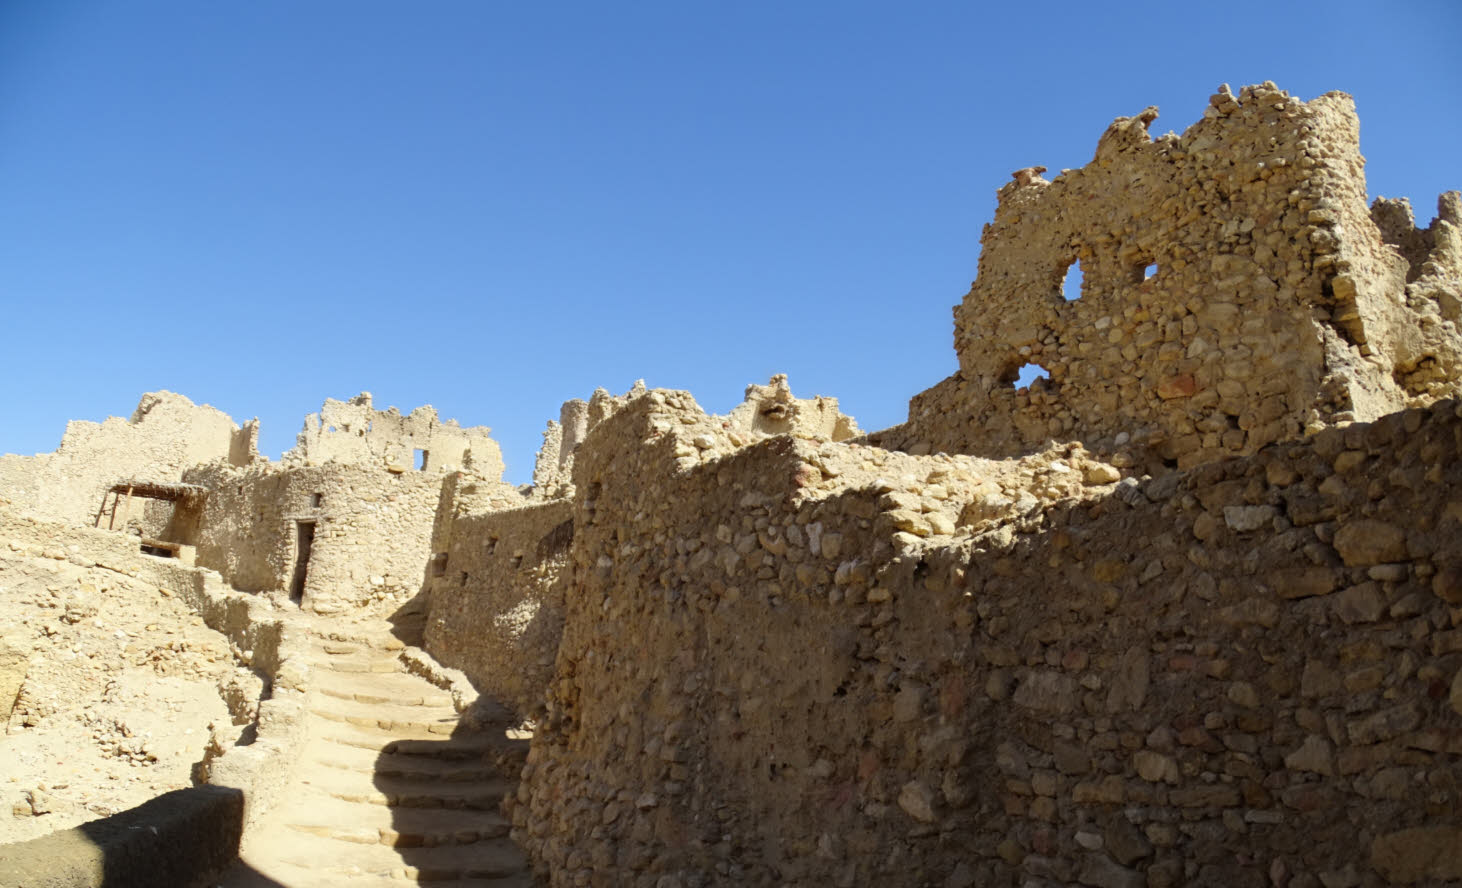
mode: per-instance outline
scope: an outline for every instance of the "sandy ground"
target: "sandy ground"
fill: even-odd
[[[165,791],[192,785],[192,766],[201,759],[213,725],[226,732],[233,721],[224,697],[257,700],[261,682],[236,664],[225,638],[212,630],[168,592],[105,569],[85,568],[49,558],[27,557],[0,547],[0,723],[7,729],[0,737],[0,843],[24,840],[133,807]],[[17,684],[20,692],[6,724],[4,717]]]

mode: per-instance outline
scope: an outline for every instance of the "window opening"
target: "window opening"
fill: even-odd
[[[414,460],[417,470],[421,471],[425,471],[428,465],[429,457],[429,451],[422,449],[414,449]]]
[[[1018,369],[1014,382],[1016,390],[1031,388],[1037,381],[1047,381],[1051,378],[1049,371],[1038,363],[1028,362]]]
[[[312,494],[311,501],[312,508],[318,508],[322,507],[324,498],[323,493],[317,492]]]
[[[1074,260],[1067,268],[1061,286],[1061,294],[1064,301],[1069,302],[1077,301],[1082,298],[1084,285],[1084,272],[1080,260]]]
[[[1151,278],[1156,275],[1158,268],[1156,262],[1151,262],[1142,267],[1140,272],[1142,280],[1146,280]]]

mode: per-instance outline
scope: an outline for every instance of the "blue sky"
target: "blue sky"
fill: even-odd
[[[909,397],[955,371],[950,310],[968,288],[996,190],[1020,166],[1082,166],[1111,118],[1160,105],[1155,131],[1181,130],[1198,118],[1215,86],[1272,80],[1304,99],[1335,89],[1357,97],[1371,195],[1410,196],[1424,224],[1440,191],[1461,187],[1462,4],[1456,2],[1200,4],[1003,4],[892,2],[383,3],[370,0],[236,3],[0,1],[0,453],[53,450],[68,419],[128,415],[143,391],[166,388],[263,424],[262,449],[276,458],[323,399],[372,390],[378,406],[433,404],[443,416],[495,428],[513,481],[527,481],[543,427],[563,400],[634,383],[691,390],[703,407],[720,413],[739,402],[745,385],[785,371],[798,395],[833,394],[869,430],[902,421]]]

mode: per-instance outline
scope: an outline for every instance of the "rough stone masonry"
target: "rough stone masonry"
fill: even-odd
[[[724,418],[705,414],[688,393],[643,388],[568,402],[548,428],[531,487],[511,489],[486,429],[461,429],[430,411],[375,411],[368,396],[325,405],[281,464],[257,456],[257,429],[167,393],[146,396],[131,422],[73,425],[57,454],[0,459],[0,508],[137,535],[146,552],[188,554],[212,581],[295,605],[321,619],[390,615],[399,634],[515,711],[535,731],[519,785],[504,805],[537,875],[552,886],[903,885],[1272,886],[1286,888],[1456,884],[1462,873],[1462,199],[1449,191],[1424,229],[1405,200],[1367,199],[1354,107],[1340,92],[1303,102],[1269,83],[1216,93],[1185,133],[1151,136],[1156,108],[1115,120],[1081,170],[1017,170],[984,234],[977,279],[953,315],[959,372],[912,399],[907,423],[865,436],[831,398],[798,399],[778,376]],[[1017,383],[1031,364],[1046,378]],[[138,490],[165,501],[136,507]]]

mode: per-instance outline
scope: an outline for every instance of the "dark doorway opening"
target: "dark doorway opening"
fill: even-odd
[[[307,570],[317,523],[313,521],[296,521],[296,553],[290,587],[290,599],[297,603],[302,601],[306,582]]]

